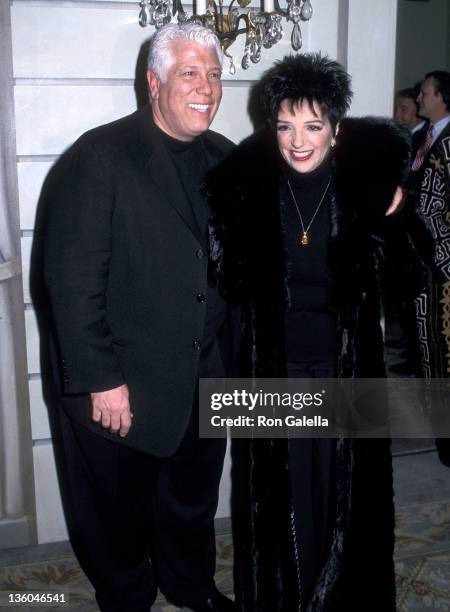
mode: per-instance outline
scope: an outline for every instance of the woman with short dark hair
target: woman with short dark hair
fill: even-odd
[[[382,228],[385,215],[393,211],[401,195],[398,187],[406,176],[409,157],[409,133],[392,121],[376,119],[343,119],[351,100],[350,77],[338,63],[316,53],[286,57],[266,72],[258,86],[268,126],[242,142],[221,165],[209,173],[208,188],[213,215],[211,221],[211,252],[220,289],[232,300],[242,304],[243,328],[240,376],[311,378],[383,377],[384,371],[379,292],[382,264]],[[238,440],[233,442],[233,523],[235,554],[235,587],[238,609],[244,612],[344,611],[387,612],[395,609],[393,561],[394,525],[390,444],[388,440],[314,439],[282,440]]]

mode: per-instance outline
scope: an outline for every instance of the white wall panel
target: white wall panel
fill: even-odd
[[[26,86],[15,87],[17,155],[51,155],[61,153],[77,139],[82,133],[91,128],[113,120],[134,111],[136,107],[133,87],[124,86],[37,86]],[[233,140],[238,141],[252,130],[246,113],[247,95],[248,87],[225,87],[223,93],[222,106],[212,128],[220,131]]]
[[[135,110],[136,104],[133,87],[124,86],[26,86],[15,87],[16,129],[17,155],[51,155],[61,153],[85,131],[100,124],[109,122]]]
[[[33,447],[36,498],[38,543],[66,540],[68,536],[61,501],[52,446],[48,444]]]
[[[152,29],[140,27],[138,23],[138,2],[130,9],[96,8],[86,6],[52,7],[15,5],[12,9],[13,41],[13,56],[15,77],[61,78],[134,78],[135,66],[141,44],[152,35]]]
[[[370,0],[349,0],[348,59],[348,72],[352,75],[354,96],[350,114],[356,116],[369,114],[391,116],[393,107],[396,26],[397,0],[378,0],[377,4]]]
[[[30,290],[29,284],[30,264],[32,244],[32,237],[22,237],[21,240],[22,273],[23,284],[24,302],[31,303]]]
[[[211,126],[212,129],[221,133],[229,138],[236,143],[240,142],[243,138],[252,133],[253,129],[247,113],[247,106],[249,87],[225,87],[223,89],[223,94],[222,101],[216,116]]]
[[[27,309],[25,312],[25,322],[26,334],[27,350],[28,372],[34,374],[40,372],[40,350],[38,328],[35,313],[32,309]]]
[[[51,437],[47,407],[44,401],[42,390],[42,384],[41,380],[30,380],[29,384],[30,404],[31,416],[32,436],[33,440],[48,439]]]
[[[43,183],[52,165],[52,162],[21,162],[17,164],[18,174],[19,193],[20,211],[20,226],[21,230],[30,230],[34,227],[37,203],[39,199]]]
[[[314,12],[311,20],[308,24],[309,30],[304,37],[304,51],[318,51],[328,54],[331,58],[336,59],[338,48],[338,27],[339,5],[339,0],[326,0],[326,2],[316,0],[312,3]],[[302,32],[303,30],[303,22],[302,25]]]

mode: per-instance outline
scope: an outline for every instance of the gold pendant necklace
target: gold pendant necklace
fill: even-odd
[[[299,244],[302,246],[308,246],[310,243],[310,237],[308,233],[315,218],[323,202],[331,182],[331,178],[330,178],[316,209],[309,223],[305,228],[300,210],[292,189],[288,178],[287,182],[290,193],[299,217],[302,232],[299,238]]]

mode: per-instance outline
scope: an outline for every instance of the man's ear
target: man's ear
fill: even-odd
[[[158,99],[159,94],[160,78],[151,69],[147,69],[147,80],[149,88],[150,97],[152,101]]]

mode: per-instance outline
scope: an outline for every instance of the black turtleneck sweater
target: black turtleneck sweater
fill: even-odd
[[[217,160],[211,156],[205,146],[201,137],[198,137],[191,141],[181,141],[173,138],[161,131],[160,136],[161,140],[166,147],[173,161],[198,225],[202,235],[206,238],[208,215],[208,210],[205,196],[202,191],[202,186],[204,182],[204,178],[208,170]]]
[[[204,246],[206,250],[207,238],[207,227],[209,212],[206,197],[202,189],[207,171],[217,163],[217,159],[208,151],[201,136],[187,142],[174,139],[159,129],[159,136],[160,142],[168,151],[176,169],[201,234],[204,238]],[[226,304],[215,287],[208,286],[206,296],[200,293],[192,296],[199,301],[199,308],[203,302],[206,307],[205,325],[203,337],[199,373],[199,377],[219,376],[224,374],[222,361],[219,352],[216,338],[219,331],[226,319]]]
[[[285,246],[287,252],[288,270],[288,282],[290,297],[290,308],[285,317],[286,349],[287,361],[301,363],[311,363],[333,359],[335,347],[335,318],[329,310],[328,303],[329,272],[327,263],[330,228],[329,207],[329,191],[326,195],[308,232],[310,243],[306,247],[300,244],[302,229],[298,213],[287,183],[288,179],[301,213],[304,227],[308,226],[327,187],[331,175],[330,164],[328,159],[312,172],[302,174],[297,172],[285,163],[280,186],[280,194],[283,202]]]

